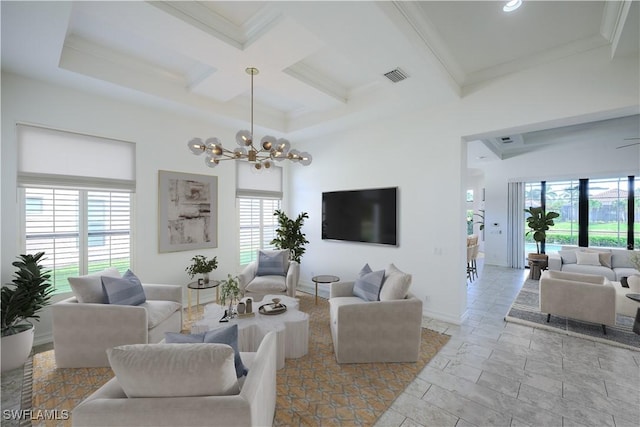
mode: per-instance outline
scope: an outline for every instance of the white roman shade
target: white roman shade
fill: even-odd
[[[237,186],[236,197],[245,197],[272,198],[281,199],[283,193],[282,174],[282,168],[277,166],[273,165],[267,170],[256,173],[252,163],[244,162],[236,162],[237,168]]]
[[[25,187],[72,186],[78,188],[79,181],[88,188],[105,188],[135,192],[135,144],[128,142],[49,129],[26,125],[17,125],[18,151],[18,185]]]

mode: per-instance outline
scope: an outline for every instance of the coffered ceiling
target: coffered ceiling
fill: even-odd
[[[638,1],[525,1],[522,7],[510,15],[502,11],[503,1],[346,2],[328,1],[272,2],[153,1],[105,2],[2,2],[2,70],[138,102],[184,111],[234,126],[249,120],[250,78],[244,71],[249,65],[261,69],[255,80],[255,126],[291,136],[303,137],[350,126],[419,107],[433,106],[460,98],[468,86],[594,48],[606,46],[613,56],[638,55]],[[398,68],[409,77],[394,84],[384,74]]]

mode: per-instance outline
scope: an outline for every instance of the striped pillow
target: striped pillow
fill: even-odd
[[[142,285],[139,279],[129,270],[120,278],[106,276],[102,276],[102,285],[105,296],[105,302],[109,304],[124,305],[138,305],[144,303],[146,299]]]
[[[379,300],[379,294],[384,276],[384,270],[373,272],[368,264],[366,263],[359,273],[358,279],[354,282],[353,295],[358,297],[366,301],[375,301]]]
[[[258,251],[258,259],[257,276],[275,275],[286,276],[287,272],[288,256],[288,250],[282,250],[278,251]]]

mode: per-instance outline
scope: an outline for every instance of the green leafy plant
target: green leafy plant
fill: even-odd
[[[191,260],[192,264],[185,269],[191,278],[198,274],[204,274],[209,273],[217,268],[218,265],[216,256],[209,260],[205,256],[201,255],[195,255]]]
[[[542,207],[530,207],[530,208],[523,210],[531,216],[526,218],[527,224],[530,229],[526,234],[527,236],[531,234],[536,243],[537,253],[540,254],[544,254],[544,251],[541,252],[540,244],[546,240],[546,233],[550,228],[555,225],[553,219],[560,217],[559,213],[551,211],[545,213]]]
[[[11,264],[17,268],[12,284],[4,285],[1,290],[1,337],[15,334],[33,327],[28,319],[39,319],[38,311],[48,305],[53,288],[50,282],[50,271],[44,270],[41,263],[45,252],[39,252],[34,255],[30,254],[23,254],[19,256],[19,260]]]
[[[484,230],[485,224],[485,215],[484,217],[485,211],[483,210],[479,210],[480,213],[473,213],[473,216],[476,216],[480,218],[480,220],[478,221],[474,221],[475,224],[479,224],[479,230]]]
[[[299,263],[302,256],[306,250],[303,245],[309,243],[305,234],[301,231],[304,224],[304,220],[310,218],[306,212],[301,212],[295,220],[291,219],[282,211],[276,210],[273,215],[278,217],[278,228],[276,232],[277,237],[270,242],[278,249],[286,249],[290,251],[290,259]]]
[[[224,307],[228,298],[231,303],[234,299],[238,299],[240,294],[239,283],[239,278],[236,276],[231,276],[231,274],[228,274],[228,278],[226,280],[222,280],[219,285],[221,290],[220,294],[221,302]]]

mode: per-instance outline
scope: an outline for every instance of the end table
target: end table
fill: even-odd
[[[219,300],[219,281],[211,280],[207,283],[199,284],[197,281],[191,282],[187,285],[188,291],[188,305],[189,319],[192,320],[191,301],[191,291],[194,290],[196,291],[196,307],[200,306],[199,297],[199,291],[203,290],[208,289],[216,288],[216,304]]]
[[[312,281],[315,283],[315,303],[317,306],[318,294],[318,283],[329,284],[331,283],[340,281],[340,278],[336,276],[330,275],[320,275],[312,277]]]

